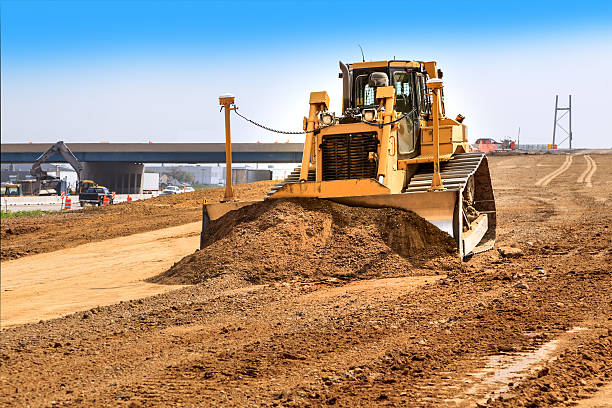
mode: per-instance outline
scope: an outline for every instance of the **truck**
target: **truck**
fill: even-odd
[[[106,196],[109,200],[109,204],[113,204],[113,199],[112,194],[106,187],[100,186],[95,186],[83,190],[79,196],[79,201],[82,207],[84,207],[84,204],[88,204],[102,206]]]
[[[495,150],[515,150],[517,147],[515,141],[506,138],[501,141],[503,142],[498,142],[493,139],[489,138],[479,138],[473,146],[474,149],[481,152],[488,153]]]
[[[143,193],[151,193],[159,191],[160,177],[159,173],[149,173],[145,172],[143,175],[142,188]]]

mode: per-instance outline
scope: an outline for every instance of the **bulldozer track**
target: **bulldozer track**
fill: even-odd
[[[585,183],[586,187],[592,187],[592,177],[597,169],[597,166],[594,160],[588,155],[583,155],[587,163],[587,167],[583,173],[579,177],[577,180],[577,183]]]
[[[573,159],[573,155],[567,155],[565,160],[563,164],[559,168],[540,179],[535,183],[536,186],[541,187],[545,187],[557,177],[564,173],[564,172],[568,170],[572,163]]]
[[[301,165],[297,166],[286,178],[279,183],[273,186],[271,190],[266,194],[265,198],[268,198],[274,193],[287,184],[298,183],[299,181],[300,173],[301,169]],[[316,178],[315,171],[311,170],[308,175],[308,181],[315,181]]]
[[[459,190],[464,188],[470,177],[474,175],[484,159],[486,160],[486,154],[478,152],[462,153],[454,156],[448,161],[440,163],[440,175],[445,189],[450,190]],[[432,183],[433,171],[433,164],[421,165],[418,172],[411,178],[405,192],[407,193],[428,191]]]
[[[474,190],[473,201],[469,204],[480,214],[486,214],[490,228],[479,245],[473,252],[477,253],[492,247],[496,237],[495,229],[497,222],[497,215],[494,195],[490,179],[487,155],[481,152],[471,152],[454,155],[449,161],[440,164],[440,175],[445,189],[462,192],[472,178],[474,183]],[[433,163],[420,166],[418,171],[411,179],[404,193],[416,193],[429,191],[433,175]],[[465,217],[465,203],[461,203],[463,212]]]

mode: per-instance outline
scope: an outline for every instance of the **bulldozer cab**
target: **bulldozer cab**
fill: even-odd
[[[395,102],[394,109],[403,117],[398,132],[398,151],[400,159],[408,159],[416,156],[420,153],[419,144],[421,121],[428,120],[431,113],[431,100],[426,91],[427,72],[420,66],[393,66],[397,61],[389,61],[384,65],[359,68],[359,65],[372,64],[376,63],[352,64],[350,72],[348,67],[340,75],[347,83],[343,89],[346,94],[343,99],[346,103],[345,114],[349,117],[363,115],[367,109],[381,109],[375,103],[376,88],[383,86],[392,86],[395,91]]]

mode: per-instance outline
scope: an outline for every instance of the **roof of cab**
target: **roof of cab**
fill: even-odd
[[[422,66],[423,62],[421,61],[412,61],[390,60],[385,60],[381,61],[357,62],[348,65],[354,69],[368,68],[385,67],[389,66],[394,67],[403,67],[418,68]]]

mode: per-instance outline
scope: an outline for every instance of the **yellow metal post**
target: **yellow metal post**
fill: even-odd
[[[320,91],[318,92],[311,92],[309,102],[309,114],[306,120],[306,134],[303,153],[302,164],[299,180],[302,181],[308,181],[308,173],[312,164],[321,165],[316,163],[313,163],[315,159],[320,160],[320,157],[316,157],[319,149],[314,145],[318,138],[313,132],[318,125],[318,121],[317,116],[320,111],[329,109],[329,97],[326,91]]]
[[[223,201],[235,201],[235,199],[232,182],[232,168],[231,145],[230,116],[230,111],[234,109],[232,106],[234,103],[234,96],[230,94],[224,94],[219,97],[219,104],[223,106],[225,117],[225,125],[226,141],[225,145],[226,149],[226,187]]]
[[[386,185],[388,173],[389,139],[390,139],[391,129],[390,124],[382,128],[379,150],[379,165],[377,174],[378,178],[383,177],[383,183]],[[395,91],[393,87],[389,86],[385,87],[378,87],[376,90],[376,99],[384,101],[384,105],[385,111],[383,115],[383,123],[388,123],[394,120],[395,113],[394,109],[395,99]]]
[[[440,109],[440,91],[443,85],[441,79],[433,78],[427,81],[427,88],[432,91],[433,101],[433,138],[434,158],[433,165],[434,163],[434,168],[431,185],[429,189],[431,191],[437,191],[445,189],[441,180],[439,164],[439,131]]]

